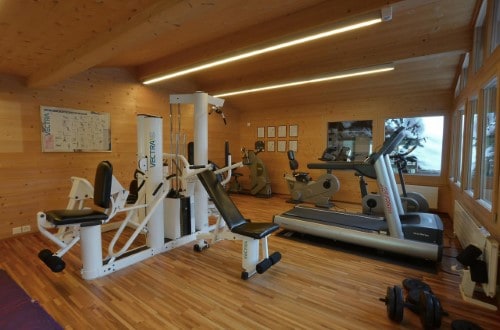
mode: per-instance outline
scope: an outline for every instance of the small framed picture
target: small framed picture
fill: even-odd
[[[274,138],[276,135],[275,129],[276,130],[275,126],[268,126],[267,129],[267,137],[270,138]]]
[[[290,140],[289,143],[289,150],[291,150],[295,152],[297,152],[298,142],[297,140]]]
[[[279,140],[278,142],[277,151],[280,152],[286,152],[287,141],[283,140]]]
[[[298,125],[290,125],[289,128],[289,136],[292,137],[297,137],[298,135]]]
[[[265,136],[265,132],[264,127],[258,127],[257,130],[257,137],[260,138],[264,138]]]
[[[275,150],[275,141],[273,140],[269,140],[271,141],[267,141],[267,151],[270,152],[274,152]]]
[[[281,137],[286,137],[287,135],[287,126],[285,125],[281,125],[279,126],[278,127],[278,135],[279,139]]]

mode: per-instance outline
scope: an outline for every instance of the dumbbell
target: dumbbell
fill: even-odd
[[[403,283],[409,288],[407,298],[405,300],[401,286],[387,287],[386,298],[381,298],[380,300],[386,303],[388,317],[396,323],[400,323],[403,319],[404,311],[404,306],[415,312],[419,315],[422,325],[426,329],[430,329],[439,328],[441,325],[441,320],[443,312],[439,299],[432,293],[428,285],[418,285],[418,282],[413,283],[408,281]]]

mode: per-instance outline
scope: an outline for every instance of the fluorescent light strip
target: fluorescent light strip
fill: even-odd
[[[183,70],[144,81],[143,84],[151,84],[155,83],[176,77],[199,71],[237,61],[251,57],[263,54],[285,48],[304,43],[332,36],[333,35],[342,33],[382,22],[382,18],[376,18],[338,28],[312,35],[267,47],[241,54],[229,57]]]
[[[305,80],[292,82],[273,85],[243,90],[222,93],[220,94],[214,95],[214,97],[224,97],[245,94],[290,87],[308,84],[316,83],[345,78],[366,75],[384,72],[394,70],[394,66],[391,64],[389,65],[384,65],[355,70],[347,71],[335,74],[335,75],[324,77]]]

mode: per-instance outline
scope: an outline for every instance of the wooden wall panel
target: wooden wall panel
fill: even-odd
[[[169,102],[169,92],[158,88],[145,87],[136,83],[131,74],[125,70],[111,69],[97,69],[88,71],[72,79],[48,89],[27,89],[21,79],[10,76],[0,76],[0,127],[4,134],[0,135],[0,170],[2,174],[2,184],[0,190],[0,205],[5,216],[0,224],[0,239],[11,236],[12,228],[29,224],[34,230],[36,213],[42,209],[65,207],[70,186],[69,177],[75,175],[82,176],[92,180],[97,163],[105,158],[113,162],[116,177],[127,187],[136,163],[136,114],[145,113],[164,117],[164,151],[169,152],[170,141]],[[287,137],[282,140],[296,139],[298,143],[297,157],[303,171],[307,170],[307,163],[316,162],[326,146],[327,123],[332,121],[355,120],[374,120],[374,146],[382,144],[383,120],[388,117],[444,114],[448,117],[452,95],[447,93],[438,93],[434,95],[407,96],[395,98],[382,98],[364,97],[361,93],[355,98],[340,99],[334,103],[324,104],[298,105],[292,108],[266,108],[265,104],[259,110],[223,108],[227,121],[226,126],[218,114],[212,113],[209,117],[209,158],[221,167],[224,163],[224,141],[229,141],[234,163],[241,159],[241,147],[253,149],[257,136],[257,127],[298,125],[298,138]],[[112,140],[112,151],[108,153],[41,153],[39,105],[45,105],[107,112],[111,112]],[[286,153],[264,151],[260,155],[269,169],[273,192],[280,194],[289,194],[283,176],[290,171]],[[334,198],[340,201],[359,202],[359,188],[357,178],[351,173],[337,173],[341,182],[341,190]],[[181,128],[190,142],[193,135],[193,108],[187,105],[181,108]],[[415,177],[408,178],[409,184],[447,186],[444,173],[440,179]],[[248,188],[248,168],[241,168],[244,177],[240,181]],[[444,190],[440,188],[440,210],[447,212],[447,206],[442,204]],[[310,170],[311,176],[316,177],[322,172]],[[377,189],[372,181],[369,191]],[[273,141],[278,142],[282,138],[274,137]]]
[[[355,98],[343,99],[331,104],[299,105],[293,108],[278,108],[268,109],[264,106],[257,111],[242,109],[241,120],[241,146],[252,146],[257,138],[257,127],[261,127],[285,125],[298,125],[299,129],[298,139],[298,151],[295,156],[299,162],[301,171],[309,172],[314,179],[321,174],[321,170],[307,170],[307,163],[317,162],[326,147],[327,139],[327,123],[337,121],[366,120],[373,120],[374,138],[374,147],[380,146],[383,142],[384,119],[409,116],[444,115],[447,123],[451,107],[452,97],[451,93],[438,93],[429,95],[407,96],[388,98],[363,97],[362,93]],[[283,175],[290,172],[286,153],[282,152],[265,152],[260,154],[270,173],[273,193],[288,194],[288,190]],[[352,172],[333,173],[339,177],[341,186],[340,191],[334,196],[335,200],[346,202],[359,203],[360,199],[358,180]],[[439,186],[446,187],[447,167],[443,166],[442,174],[439,178],[429,177],[411,176],[407,178],[407,184]],[[367,190],[372,191],[377,190],[375,183],[372,180]],[[440,211],[447,212],[448,205],[439,205]],[[242,178],[241,182],[248,184],[248,178]],[[449,126],[445,125],[445,136]],[[280,138],[272,138],[277,142]],[[446,144],[442,150],[447,150]],[[288,137],[284,140],[292,139]]]
[[[0,225],[0,239],[12,236],[12,228],[30,224],[32,231],[36,230],[36,213],[42,209],[65,208],[70,187],[70,176],[87,177],[92,183],[97,163],[102,160],[110,160],[113,164],[115,176],[127,188],[136,166],[137,136],[136,115],[140,113],[162,116],[164,120],[164,152],[168,152],[169,140],[169,92],[140,85],[129,71],[117,69],[94,69],[47,89],[27,89],[22,80],[14,76],[0,75],[0,167],[1,178],[0,191],[0,205],[3,215]],[[111,114],[112,151],[101,153],[41,153],[40,105],[60,107],[106,112]],[[236,153],[239,143],[238,127],[239,123],[239,112],[229,109],[223,109],[229,121],[226,127],[218,115],[213,114],[209,116],[209,155],[216,155],[213,160],[223,165],[224,140],[234,141],[231,152]],[[193,119],[192,106],[185,105],[181,111],[181,130],[186,133],[188,139],[192,139]]]

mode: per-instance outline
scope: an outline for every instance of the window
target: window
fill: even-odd
[[[500,43],[500,0],[495,0],[493,3],[492,27],[491,31],[492,31],[490,47],[490,53],[494,53],[493,52]]]
[[[469,57],[469,53],[466,53],[463,59],[461,70],[461,71],[457,79],[456,85],[455,88],[455,97],[458,97],[460,93],[466,86],[468,78]]]
[[[474,33],[474,43],[473,48],[474,54],[473,52],[474,68],[475,72],[478,72],[481,67],[482,67],[484,59],[484,53],[486,34],[486,26],[485,21],[487,2],[486,0],[483,0],[477,19],[475,28]]]
[[[466,87],[468,79],[468,75],[469,59],[469,53],[466,53],[462,64],[460,85],[460,90],[462,90]]]
[[[497,83],[496,78],[483,89],[483,106],[482,113],[483,117],[482,124],[482,139],[481,158],[480,181],[480,196],[481,201],[485,202],[487,206],[491,207],[494,184],[493,182],[494,176],[495,150],[496,120],[496,105]]]
[[[452,122],[453,128],[452,133],[453,131],[452,141],[458,141],[458,143],[452,143],[451,149],[450,160],[450,179],[454,182],[459,186],[461,185],[462,170],[463,162],[462,155],[464,136],[464,130],[465,116],[464,107],[462,106],[459,110],[454,113]]]
[[[465,115],[464,106],[458,112],[456,120],[457,120],[456,125],[457,129],[457,138],[453,141],[459,141],[453,144],[453,148],[455,149],[456,159],[456,171],[454,176],[455,182],[460,187],[462,178],[463,156],[463,149],[464,135]]]
[[[469,152],[467,166],[468,166],[467,171],[465,190],[472,196],[474,196],[475,183],[477,175],[476,174],[476,165],[477,145],[478,123],[477,98],[476,96],[469,101],[469,105],[468,109],[469,113],[469,131],[468,148]]]
[[[430,116],[426,117],[400,118],[385,120],[385,134],[387,138],[394,130],[402,126],[406,128],[405,133],[405,137],[396,149],[401,154],[407,153],[407,166],[403,171],[410,174],[427,175],[431,175],[436,176],[441,174],[443,130],[444,116]]]

